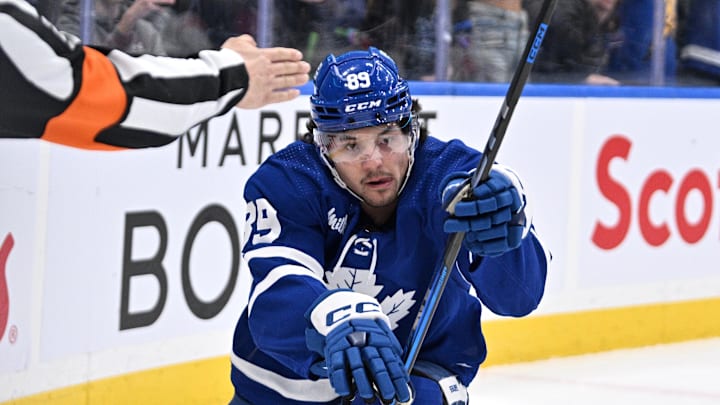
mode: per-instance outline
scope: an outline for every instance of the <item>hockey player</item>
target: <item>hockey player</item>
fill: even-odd
[[[499,315],[524,316],[535,309],[543,294],[549,257],[533,230],[527,200],[519,178],[508,168],[495,164],[488,180],[473,190],[474,199],[458,203],[453,218],[442,209],[442,201],[452,197],[479,161],[480,153],[457,140],[443,142],[428,135],[425,127],[418,126],[419,103],[412,99],[407,82],[399,76],[395,62],[385,53],[372,47],[367,51],[352,51],[337,57],[329,55],[315,72],[308,136],[271,156],[247,181],[244,193],[247,204],[243,257],[253,278],[248,304],[238,320],[234,336],[231,379],[236,393],[230,404],[315,404],[368,403],[410,402],[414,396],[414,404],[466,404],[467,388],[487,354],[481,327],[481,303]],[[441,259],[448,232],[466,231],[463,246],[411,376],[403,368],[403,350],[432,275]]]
[[[58,31],[29,4],[22,0],[0,0],[0,138],[36,138],[86,149],[120,149],[165,145],[201,121],[226,112],[236,105],[242,108],[257,108],[270,103],[286,101],[297,97],[300,91],[291,88],[307,82],[310,65],[302,60],[302,52],[289,48],[258,48],[249,34],[228,39],[221,50],[201,51],[197,58],[182,59],[144,55],[135,57],[116,50],[105,50],[82,46],[76,37]]]

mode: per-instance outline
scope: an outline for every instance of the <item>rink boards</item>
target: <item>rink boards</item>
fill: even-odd
[[[191,130],[179,141],[160,149],[122,152],[88,152],[32,141],[0,141],[0,272],[6,287],[0,303],[0,400],[15,403],[224,403],[231,393],[228,355],[233,325],[245,303],[249,281],[236,263],[244,224],[242,189],[245,180],[269,154],[294,140],[309,117],[305,98],[258,111],[234,111]],[[720,94],[715,90],[527,86],[497,159],[520,172],[534,204],[534,224],[553,254],[544,301],[533,315],[520,319],[501,319],[486,311],[484,324],[489,346],[488,365],[701,338],[720,335],[720,215],[720,138],[716,133]],[[500,108],[505,86],[415,84],[411,87],[423,106],[422,118],[434,136],[443,139],[458,138],[482,150]]]

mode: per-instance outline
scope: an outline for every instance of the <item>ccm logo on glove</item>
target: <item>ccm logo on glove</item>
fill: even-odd
[[[331,331],[340,323],[350,318],[355,319],[384,319],[389,325],[389,320],[383,312],[377,301],[369,297],[347,290],[349,291],[338,291],[329,295],[316,306],[310,315],[310,319],[314,327],[321,333],[325,335]]]
[[[353,314],[353,306],[349,305],[335,309],[329,312],[326,318],[326,326],[330,326],[348,318]],[[354,305],[354,313],[361,314],[371,312],[381,312],[381,308],[377,303],[369,302],[361,302]]]
[[[343,289],[327,291],[319,296],[306,312],[305,317],[310,322],[305,331],[306,343],[308,349],[320,355],[319,360],[310,366],[310,373],[322,377],[327,377],[338,396],[348,401],[358,396],[366,403],[375,403],[378,398],[385,404],[393,402],[407,403],[413,399],[409,375],[403,366],[402,355],[403,349],[390,328],[388,318],[381,310],[380,304],[373,298],[358,292]]]

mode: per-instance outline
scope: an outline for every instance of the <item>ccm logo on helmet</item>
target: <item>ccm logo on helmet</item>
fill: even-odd
[[[381,98],[376,100],[346,105],[345,112],[350,112],[361,111],[377,107],[381,107],[382,102]]]

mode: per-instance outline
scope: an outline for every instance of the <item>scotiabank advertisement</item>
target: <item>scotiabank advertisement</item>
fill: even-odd
[[[610,100],[596,100],[591,103],[592,117],[588,117],[584,149],[589,157],[580,168],[584,180],[577,194],[579,206],[588,213],[582,220],[579,232],[586,239],[577,262],[578,273],[574,281],[580,290],[596,290],[614,297],[597,300],[603,303],[628,305],[720,296],[718,259],[720,255],[720,221],[718,200],[720,188],[720,142],[712,120],[717,103],[701,100],[654,99],[650,100],[623,100],[622,107],[634,113],[628,117]]]
[[[635,100],[624,103],[628,109],[637,112],[635,121],[626,119],[615,123],[600,117],[618,113],[609,100],[594,103],[593,109],[596,113],[588,123],[589,135],[586,150],[596,155],[594,163],[583,165],[582,170],[593,180],[580,189],[581,205],[587,206],[592,215],[591,221],[583,224],[582,232],[590,235],[590,247],[583,256],[580,265],[593,271],[582,271],[578,281],[581,286],[645,285],[650,280],[657,283],[691,281],[720,275],[718,261],[720,226],[718,213],[720,192],[720,140],[712,120],[714,108],[702,101],[688,100],[680,104],[677,100],[661,99],[657,100]]]
[[[119,152],[88,152],[32,140],[0,141],[0,388],[0,401],[136,371],[229,354],[234,324],[245,306],[250,280],[241,265],[240,250],[246,214],[242,195],[245,182],[263,160],[301,135],[309,114],[305,95],[298,100],[254,111],[234,111],[195,127],[177,141],[162,148]],[[569,97],[531,95],[520,99],[497,158],[517,171],[524,180],[539,235],[545,240],[553,255],[544,301],[533,316],[720,296],[720,203],[720,142],[714,117],[720,109],[720,100],[710,98]],[[446,140],[457,137],[482,151],[502,104],[501,95],[445,96],[416,94],[423,107],[420,118],[434,136]]]

